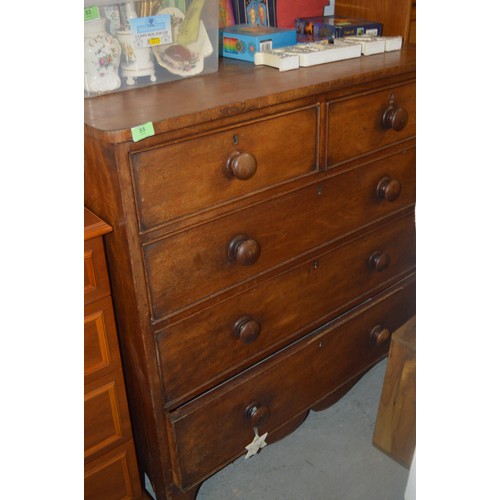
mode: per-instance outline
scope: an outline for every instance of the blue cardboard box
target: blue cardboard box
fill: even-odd
[[[292,29],[288,29],[265,26],[259,26],[247,24],[236,25],[220,28],[219,52],[221,56],[253,62],[254,62],[254,54],[261,51],[273,49],[296,44],[296,31]]]

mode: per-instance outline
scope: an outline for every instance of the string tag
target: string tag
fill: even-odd
[[[247,459],[258,453],[259,450],[267,445],[265,440],[268,434],[267,432],[260,437],[258,433],[258,429],[254,427],[254,433],[255,435],[253,441],[248,445],[244,448],[248,451],[244,459]]]

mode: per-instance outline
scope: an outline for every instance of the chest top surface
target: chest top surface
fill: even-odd
[[[414,73],[416,69],[416,48],[411,46],[399,51],[362,57],[285,72],[262,66],[257,67],[244,61],[221,59],[219,71],[214,74],[87,99],[84,104],[85,131],[87,135],[112,143],[128,142],[132,138],[130,128],[152,121],[157,134],[196,125],[208,121],[223,118],[314,95],[392,77]]]

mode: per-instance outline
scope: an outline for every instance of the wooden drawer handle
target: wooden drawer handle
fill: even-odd
[[[400,194],[401,190],[401,185],[399,181],[395,179],[385,176],[379,182],[376,189],[376,194],[378,198],[391,202],[397,200]]]
[[[370,336],[371,341],[380,346],[388,342],[391,336],[391,332],[388,328],[384,328],[380,325],[376,325],[371,331]]]
[[[228,246],[228,260],[231,262],[236,261],[238,264],[246,266],[256,263],[259,258],[261,249],[259,244],[257,241],[245,234],[241,234],[234,237],[230,242]]]
[[[403,108],[398,107],[395,102],[394,97],[395,96],[391,96],[390,105],[386,109],[383,114],[382,119],[382,125],[384,129],[391,129],[395,131],[400,131],[404,129],[408,122],[408,112]]]
[[[270,411],[268,407],[264,405],[257,401],[256,401],[249,404],[245,410],[245,415],[250,421],[253,428],[258,428],[264,425],[268,419],[270,415]]]
[[[226,175],[230,178],[234,177],[240,180],[247,180],[254,176],[257,169],[257,162],[255,157],[249,153],[243,153],[236,151],[228,158],[225,167]]]
[[[260,333],[261,327],[258,321],[249,316],[244,316],[236,321],[233,329],[234,333],[243,343],[248,344],[252,343],[259,337]]]
[[[381,272],[388,268],[391,260],[389,255],[381,251],[375,251],[370,255],[369,260],[369,267],[377,272]]]

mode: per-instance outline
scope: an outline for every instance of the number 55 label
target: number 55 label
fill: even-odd
[[[144,139],[148,137],[154,136],[155,134],[154,128],[152,122],[147,122],[147,123],[131,128],[132,138],[134,142],[137,142]]]

